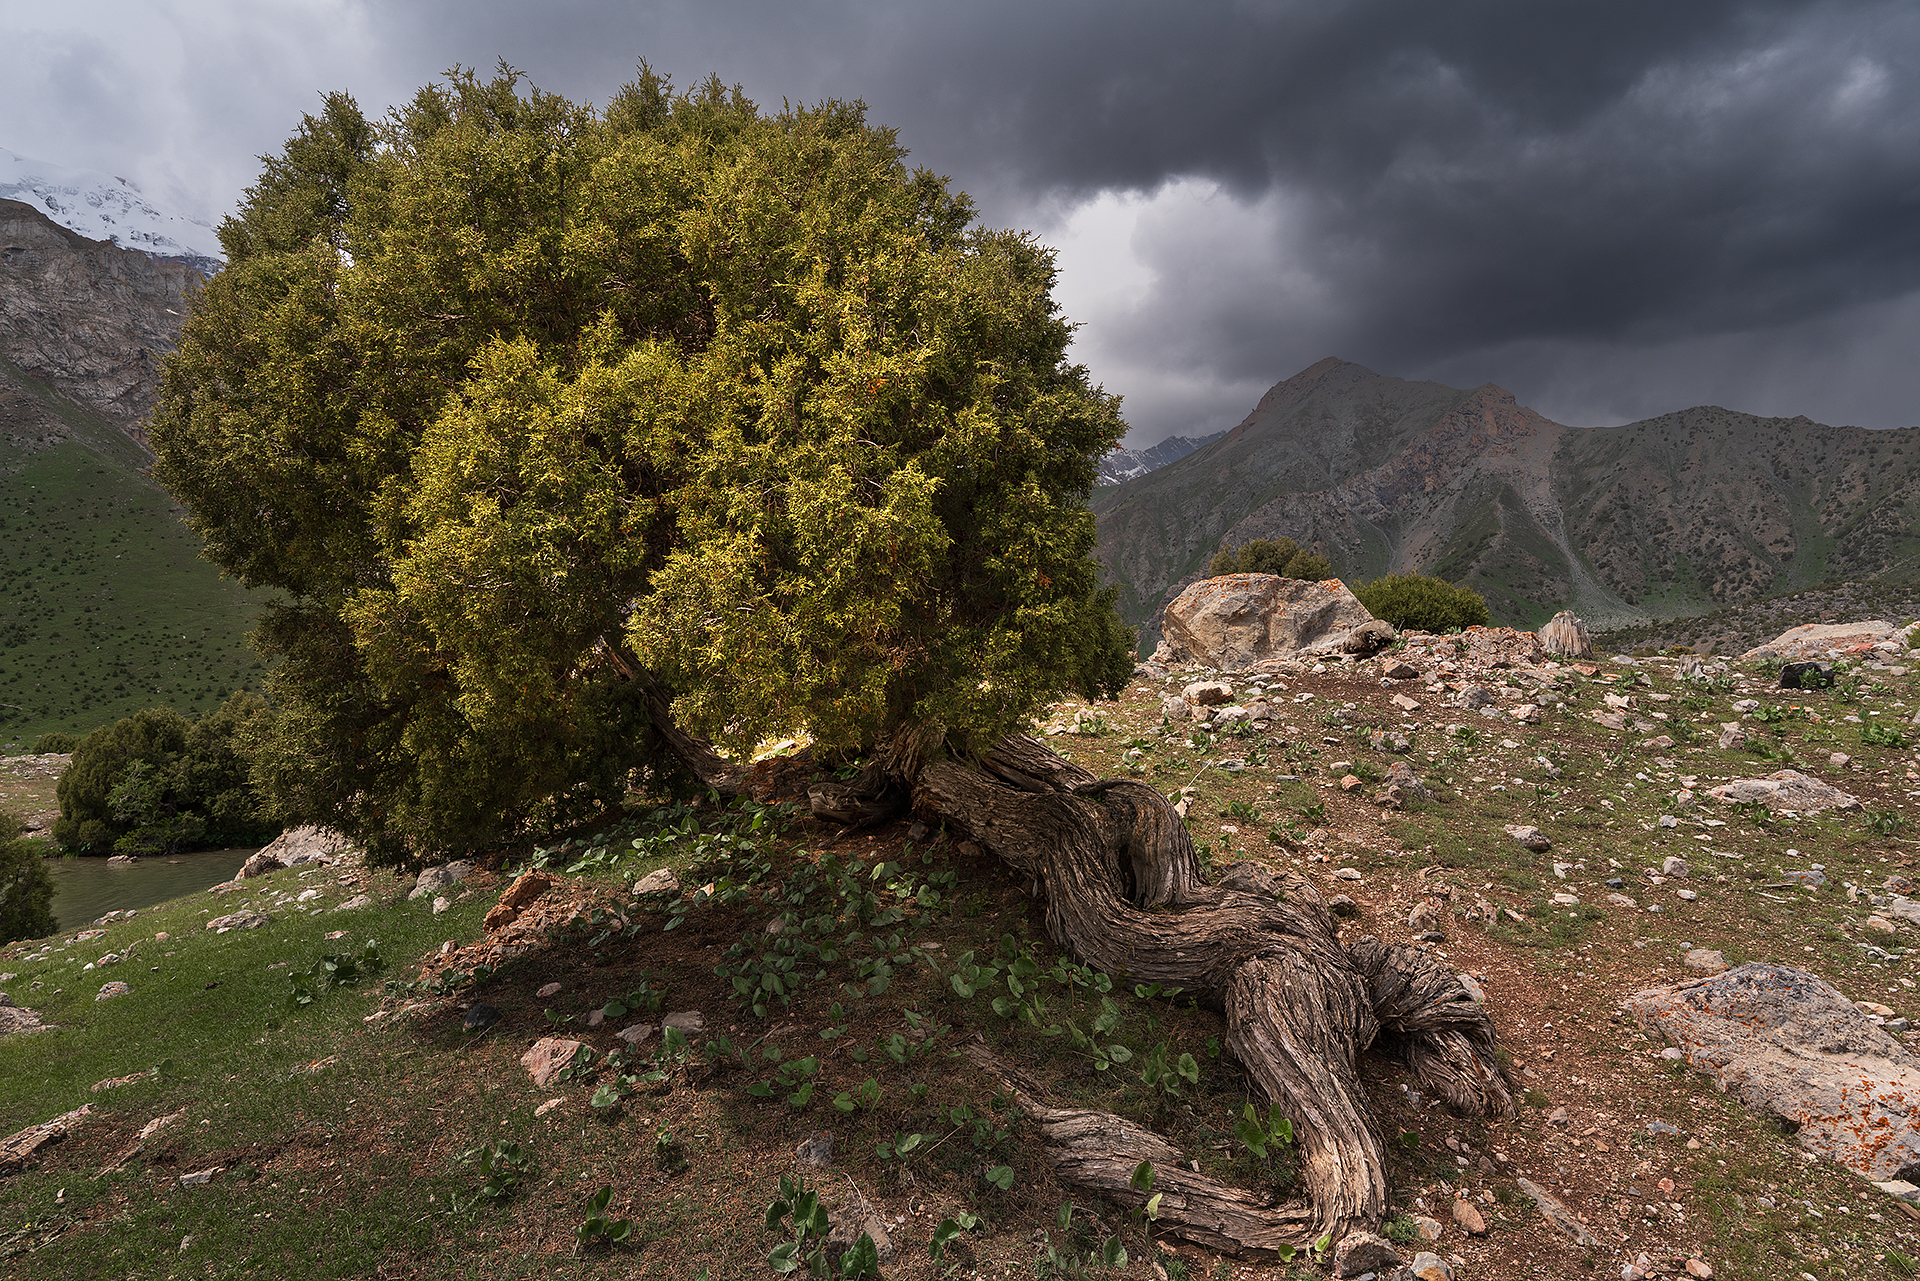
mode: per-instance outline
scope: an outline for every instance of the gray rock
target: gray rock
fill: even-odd
[[[328,829],[307,825],[288,829],[258,853],[275,858],[285,867],[295,867],[314,862],[338,862],[355,854],[355,849],[346,838]]]
[[[1479,1004],[1484,1005],[1487,999],[1487,995],[1481,984],[1470,975],[1463,972],[1455,975],[1455,980],[1470,999]]]
[[[470,860],[460,860],[425,869],[420,873],[415,886],[408,896],[410,901],[435,893],[462,880],[472,872],[474,865]]]
[[[1411,741],[1407,735],[1398,730],[1375,730],[1369,735],[1368,744],[1374,751],[1403,754],[1411,749]]]
[[[1551,849],[1551,841],[1536,827],[1528,825],[1507,825],[1503,830],[1525,848],[1535,853],[1544,853]]]
[[[635,882],[632,891],[635,895],[654,893],[677,893],[681,886],[674,868],[663,867],[649,873]]]
[[[1182,696],[1188,703],[1201,706],[1221,706],[1227,704],[1232,700],[1233,694],[1231,687],[1227,683],[1216,681],[1191,682],[1182,690]]]
[[[1663,859],[1661,869],[1662,875],[1677,879],[1684,879],[1690,876],[1690,865],[1683,859],[1676,856],[1668,856]]]
[[[1743,779],[1708,789],[1706,794],[1725,804],[1760,802],[1773,812],[1792,811],[1805,814],[1837,809],[1844,811],[1857,810],[1862,806],[1858,799],[1827,784],[1790,769],[1782,769],[1762,779]]]
[[[1164,718],[1171,720],[1184,720],[1193,717],[1193,707],[1182,697],[1175,695],[1163,699],[1161,706],[1161,712]]]
[[[831,1163],[834,1146],[834,1137],[831,1133],[822,1131],[811,1134],[798,1145],[795,1151],[796,1157],[805,1164],[817,1167],[824,1167]]]
[[[1335,894],[1328,899],[1328,909],[1336,917],[1352,918],[1360,916],[1360,909],[1357,903],[1350,896],[1343,894]]]
[[[211,919],[205,923],[205,928],[223,934],[233,929],[259,929],[271,923],[271,917],[261,912],[243,910],[238,912]]]
[[[1451,1281],[1453,1273],[1449,1265],[1437,1255],[1424,1251],[1417,1254],[1409,1267],[1411,1274],[1420,1281]]]
[[[1678,1128],[1661,1120],[1651,1120],[1646,1127],[1647,1133],[1657,1136],[1677,1137],[1683,1132]]]
[[[1717,744],[1720,749],[1729,751],[1742,749],[1746,746],[1747,733],[1739,723],[1721,723]]]
[[[1582,1246],[1598,1247],[1602,1244],[1583,1223],[1561,1202],[1544,1188],[1523,1176],[1516,1180],[1522,1191],[1532,1198],[1547,1222]]]
[[[1494,693],[1489,688],[1479,685],[1468,685],[1459,690],[1452,701],[1458,706],[1470,710],[1491,706],[1496,700]]]
[[[1570,611],[1562,610],[1538,631],[1541,648],[1548,654],[1566,658],[1588,657],[1593,653],[1590,635],[1584,622]]]
[[[662,1019],[663,1027],[675,1029],[689,1035],[701,1032],[704,1028],[704,1018],[700,1011],[680,1011],[666,1014]]]
[[[1781,875],[1783,880],[1799,884],[1803,886],[1816,888],[1823,887],[1826,883],[1826,877],[1822,871],[1808,869],[1783,871]]]
[[[886,1265],[894,1258],[895,1248],[883,1220],[864,1199],[856,1195],[852,1204],[838,1208],[831,1216],[834,1221],[827,1239],[823,1245],[823,1252],[829,1260],[837,1264],[842,1254],[853,1246],[864,1233],[873,1241],[879,1262]]]
[[[95,998],[97,1002],[107,1000],[132,993],[129,985],[119,981],[111,981],[102,986]]]
[[[1686,952],[1681,962],[1689,969],[1706,974],[1717,974],[1727,971],[1729,966],[1720,950],[1695,948]]]
[[[463,1028],[468,1031],[478,1031],[486,1029],[499,1021],[500,1015],[496,1008],[484,1002],[477,1002],[466,1014],[463,1019]]]
[[[284,869],[286,864],[266,849],[262,849],[249,857],[238,872],[236,877],[244,879],[263,875],[267,873]]]
[[[1392,1243],[1377,1234],[1361,1231],[1353,1231],[1344,1236],[1335,1247],[1333,1259],[1333,1275],[1337,1278],[1356,1278],[1366,1273],[1385,1273],[1401,1267],[1403,1262]]]
[[[342,902],[332,910],[337,912],[357,909],[372,905],[374,901],[370,894],[360,893]]]
[[[1796,1142],[1870,1179],[1889,1179],[1920,1160],[1920,1121],[1910,1101],[1920,1097],[1920,1062],[1831,986],[1807,972],[1780,965],[1755,963],[1710,977],[1637,993],[1625,1003],[1648,1030],[1657,1031],[1685,1051],[1686,1061],[1750,1107],[1769,1112],[1793,1127]]]
[[[1337,647],[1343,654],[1369,656],[1394,643],[1399,638],[1396,629],[1388,622],[1378,619],[1371,619],[1349,630],[1338,640]]]
[[[1337,580],[1310,582],[1259,574],[1237,574],[1202,580],[1186,588],[1167,608],[1162,617],[1163,647],[1169,661],[1197,662],[1216,670],[1237,672],[1264,661],[1292,656],[1307,648],[1338,643],[1348,632],[1373,620],[1369,611]]]

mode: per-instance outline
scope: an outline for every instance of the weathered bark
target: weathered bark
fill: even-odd
[[[914,811],[957,828],[1035,881],[1044,894],[1049,936],[1077,957],[1118,978],[1173,986],[1226,1014],[1229,1047],[1265,1098],[1293,1120],[1308,1204],[1261,1211],[1253,1197],[1183,1175],[1173,1148],[1119,1118],[1041,1108],[1031,1113],[1062,1176],[1127,1203],[1126,1179],[1140,1160],[1168,1161],[1164,1206],[1178,1205],[1181,1223],[1213,1248],[1266,1257],[1277,1248],[1377,1226],[1387,1209],[1384,1152],[1358,1073],[1358,1058],[1383,1035],[1435,1093],[1465,1113],[1505,1114],[1512,1103],[1496,1065],[1492,1025],[1446,967],[1423,951],[1363,939],[1343,948],[1323,897],[1306,878],[1240,862],[1208,885],[1184,825],[1156,789],[1130,780],[1101,780],[1027,737],[1009,737],[976,766],[937,756],[938,733],[914,729],[892,737],[854,784],[816,783],[809,790],[815,814],[854,825],[874,822],[900,811],[908,778]],[[656,715],[670,742],[699,749],[688,762],[704,780],[720,760],[703,744],[672,728],[662,698]]]
[[[1314,1221],[1292,1243],[1377,1225],[1388,1207],[1382,1146],[1358,1075],[1357,1058],[1385,1030],[1417,1071],[1447,1101],[1468,1112],[1505,1113],[1512,1104],[1494,1063],[1492,1025],[1444,967],[1421,951],[1362,940],[1351,953],[1341,946],[1323,898],[1306,879],[1237,863],[1214,885],[1205,885],[1187,831],[1155,790],[1133,782],[1099,780],[1028,738],[1008,739],[977,769],[946,759],[923,768],[915,795],[915,809],[957,827],[1038,882],[1045,893],[1048,932],[1057,944],[1119,978],[1173,985],[1226,1012],[1229,1045],[1265,1097],[1293,1119]],[[1239,1248],[1256,1252],[1270,1247],[1250,1237]]]
[[[1049,1165],[1063,1182],[1093,1191],[1124,1209],[1142,1208],[1155,1193],[1162,1197],[1154,1229],[1216,1250],[1265,1260],[1280,1257],[1287,1248],[1298,1248],[1311,1234],[1313,1207],[1302,1201],[1270,1207],[1257,1194],[1222,1183],[1190,1170],[1182,1153],[1162,1138],[1116,1115],[1096,1111],[1047,1107],[1032,1097],[1001,1061],[982,1045],[964,1051],[973,1062],[1002,1081],[1023,1113],[1039,1133]],[[1155,1175],[1149,1191],[1134,1187],[1133,1173],[1142,1160],[1151,1163]]]

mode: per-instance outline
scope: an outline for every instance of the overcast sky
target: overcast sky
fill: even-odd
[[[1895,3],[1513,2],[1057,2],[876,3],[432,0],[0,0],[0,146],[37,159],[120,174],[178,210],[217,221],[325,90],[348,89],[375,115],[455,63],[487,67],[504,57],[542,88],[603,103],[643,57],[683,86],[713,71],[763,104],[859,97],[924,162],[976,196],[989,223],[1032,229],[1060,249],[1062,303],[1081,327],[1076,356],[1125,401],[1134,444],[1231,427],[1268,386],[1326,355],[1462,387],[1494,381],[1561,422],[1599,426],[1702,403],[1874,427],[1920,425],[1920,6]]]

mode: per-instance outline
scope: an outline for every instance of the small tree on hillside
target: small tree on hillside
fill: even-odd
[[[1297,546],[1291,538],[1284,536],[1278,540],[1254,539],[1233,550],[1223,549],[1214,556],[1209,567],[1209,575],[1215,577],[1238,573],[1258,573],[1311,581],[1321,581],[1333,576],[1330,562],[1324,557]]]
[[[1230,1043],[1262,1094],[1302,1121],[1308,1204],[1268,1210],[1243,1193],[1212,1201],[1206,1228],[1177,1208],[1159,1221],[1267,1248],[1378,1221],[1386,1207],[1384,1163],[1354,1061],[1383,1023],[1409,1038],[1424,1079],[1462,1107],[1504,1108],[1489,1024],[1444,968],[1408,949],[1342,947],[1315,890],[1244,868],[1212,885],[1167,798],[1141,782],[1095,779],[1021,733],[1056,694],[1112,695],[1129,679],[1132,641],[1097,582],[1088,499],[1100,459],[1123,434],[1116,404],[1064,358],[1072,330],[1052,300],[1053,258],[1028,236],[973,227],[971,206],[848,103],[765,114],[715,81],[682,96],[646,71],[598,113],[519,86],[507,69],[490,82],[459,71],[375,130],[341,94],[267,168],[221,236],[230,261],[193,302],[153,431],[163,476],[227,572],[285,594],[259,632],[277,663],[256,774],[285,811],[356,835],[389,860],[479,843],[566,806],[617,802],[624,776],[654,748],[723,793],[746,786],[739,760],[761,739],[803,729],[821,749],[865,757],[860,778],[812,784],[815,814],[856,824],[916,809],[968,834],[1045,887],[1052,937],[1104,970],[1181,988],[1226,1010]]]
[[[10,813],[0,810],[0,945],[23,939],[41,938],[57,930],[57,922],[50,907],[54,888],[38,849],[24,837],[24,824]]]
[[[1400,630],[1415,630],[1439,633],[1460,631],[1467,627],[1488,625],[1491,616],[1484,599],[1472,589],[1429,576],[1404,574],[1385,576],[1353,588],[1356,596],[1375,617],[1388,622]]]

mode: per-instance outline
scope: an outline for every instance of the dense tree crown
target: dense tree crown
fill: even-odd
[[[279,807],[377,841],[389,855],[484,840],[509,821],[609,795],[647,748],[643,684],[666,691],[678,721],[737,752],[802,728],[827,748],[856,750],[907,723],[936,726],[961,750],[979,750],[1058,692],[1111,693],[1127,678],[1129,644],[1091,562],[1094,464],[1123,433],[1117,404],[1064,359],[1072,328],[1052,303],[1053,257],[1027,235],[976,228],[970,202],[928,171],[907,169],[893,131],[868,124],[860,104],[830,103],[768,115],[715,81],[681,94],[645,69],[601,111],[529,90],[505,67],[490,81],[459,69],[377,124],[336,93],[266,167],[220,235],[229,263],[194,300],[153,431],[160,471],[225,571],[280,593],[259,634],[277,664],[257,775]]]
[[[1484,626],[1490,622],[1490,613],[1484,599],[1472,589],[1433,577],[1414,574],[1384,576],[1354,587],[1354,594],[1373,615],[1402,630],[1418,630],[1437,633],[1456,632],[1472,626]]]

